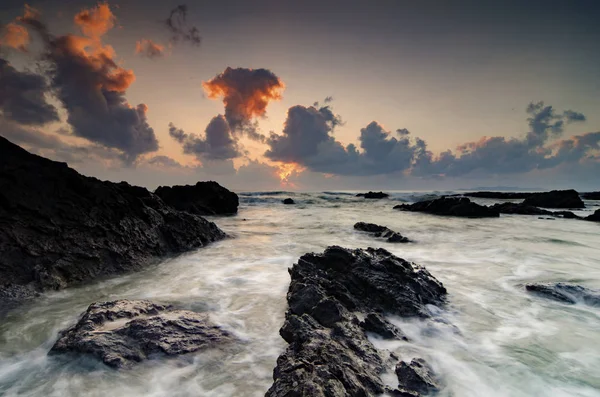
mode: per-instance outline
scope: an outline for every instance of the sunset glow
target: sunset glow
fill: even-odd
[[[290,183],[289,178],[295,174],[301,174],[306,168],[295,163],[283,163],[278,166],[277,174],[280,179],[282,185],[286,185]]]

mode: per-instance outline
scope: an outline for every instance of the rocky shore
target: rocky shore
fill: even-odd
[[[374,238],[384,238],[387,242],[394,243],[406,243],[411,241],[408,238],[386,227],[371,223],[359,222],[354,225],[354,229],[371,234]]]

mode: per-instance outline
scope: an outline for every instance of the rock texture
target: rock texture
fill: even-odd
[[[548,192],[538,193],[526,198],[523,202],[523,204],[532,206],[550,208],[586,208],[577,191],[572,189],[570,190],[555,190]]]
[[[409,397],[411,391],[415,391],[418,393],[427,395],[437,393],[440,389],[439,381],[437,379],[432,369],[424,360],[417,358],[408,363],[402,361],[398,363],[395,369],[395,372],[399,380],[399,388],[401,392],[405,392]]]
[[[183,310],[174,310],[170,307],[143,300],[119,300],[109,302],[95,303],[90,305],[77,324],[61,333],[49,354],[71,353],[89,354],[101,360],[107,365],[117,368],[127,367],[156,355],[174,356],[214,347],[236,340],[231,334],[210,322],[207,315]]]
[[[354,229],[365,232],[370,233],[373,237],[380,238],[385,238],[387,242],[394,243],[406,243],[411,241],[407,238],[398,233],[386,227],[371,223],[359,222],[354,225]]]
[[[389,194],[381,192],[374,192],[370,191],[366,193],[360,193],[355,196],[358,197],[363,197],[366,199],[380,199],[389,197]]]
[[[582,303],[593,306],[600,306],[600,292],[583,287],[578,285],[562,283],[558,283],[554,284],[526,284],[526,290],[547,298],[569,304]]]
[[[395,395],[417,396],[421,393],[412,387],[406,379],[399,380],[400,388],[396,390],[388,390],[380,378],[381,374],[391,365],[369,341],[365,332],[381,332],[383,337],[402,337],[401,331],[387,322],[380,312],[387,312],[402,316],[428,316],[427,304],[439,305],[443,304],[446,291],[442,284],[421,267],[394,256],[384,249],[349,250],[336,246],[328,247],[323,254],[306,254],[290,269],[291,281],[287,296],[288,310],[280,334],[289,344],[287,350],[279,357],[273,374],[274,383],[267,393],[266,397],[301,396],[323,397],[360,396],[375,396],[385,392]],[[358,319],[358,313],[365,317],[364,323]]]
[[[196,185],[172,186],[162,186],[156,189],[155,194],[161,198],[167,204],[181,211],[189,212],[198,215],[220,215],[233,214],[237,213],[239,202],[238,195],[232,192],[212,180],[207,182],[197,182]]]
[[[38,291],[58,289],[102,276],[138,269],[157,257],[201,247],[213,241],[224,238],[225,234],[213,223],[195,215],[178,211],[168,206],[159,198],[145,189],[124,183],[111,183],[80,175],[64,163],[55,162],[32,154],[0,137],[0,301],[21,299],[32,296]]]
[[[595,214],[590,215],[585,218],[585,220],[591,221],[600,222],[600,209],[597,210],[593,213]]]
[[[294,200],[290,198],[287,198],[282,201],[284,205],[285,204],[287,205],[294,204],[295,204]]]
[[[438,199],[419,202],[412,204],[404,204],[398,205],[392,208],[404,211],[419,212],[423,212],[438,215],[474,218],[491,217],[499,217],[499,211],[495,209],[480,205],[472,202],[466,197],[442,197]]]

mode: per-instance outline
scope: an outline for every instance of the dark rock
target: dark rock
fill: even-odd
[[[572,189],[570,190],[554,190],[549,192],[537,193],[527,198],[523,202],[523,204],[532,206],[550,208],[586,208],[577,191]]]
[[[585,220],[590,221],[600,222],[600,209],[597,210],[593,213],[595,214],[590,215],[585,218]]]
[[[506,214],[533,215],[553,215],[553,212],[546,210],[533,206],[519,203],[505,202],[507,203],[495,204],[489,207],[501,213]]]
[[[287,198],[282,201],[284,203],[282,204],[287,204],[287,205],[291,204],[295,204],[294,200],[290,198]]]
[[[403,361],[399,362],[396,367],[395,372],[399,381],[398,389],[403,392],[408,392],[414,395],[425,394],[432,394],[437,392],[440,390],[440,386],[435,376],[433,371],[423,359],[417,358],[412,360],[409,365]]]
[[[550,299],[556,300],[564,303],[568,303],[572,304],[580,302],[593,306],[600,306],[600,292],[577,285],[561,283],[554,284],[526,284],[526,290],[532,292]]]
[[[156,189],[155,194],[161,198],[164,202],[181,211],[189,212],[198,215],[214,215],[233,214],[237,213],[239,202],[237,194],[232,192],[213,181],[199,182],[194,185],[172,186],[161,186]]]
[[[600,200],[600,191],[596,191],[594,192],[587,192],[581,193],[581,197],[588,200]]]
[[[553,220],[556,218],[542,217],[538,217],[538,219],[547,220]]]
[[[323,254],[306,254],[290,269],[291,281],[287,297],[289,307],[280,334],[289,344],[287,350],[279,357],[273,374],[274,383],[265,395],[269,397],[299,396],[374,396],[388,391],[380,377],[386,369],[386,361],[366,337],[365,328],[373,327],[379,331],[387,330],[391,333],[386,336],[402,337],[399,330],[395,331],[385,325],[385,320],[373,313],[387,312],[403,316],[429,316],[426,304],[443,305],[446,291],[442,284],[421,267],[394,256],[384,249],[351,250],[333,246],[326,249]],[[365,314],[365,322],[359,322],[357,313]]]
[[[360,193],[355,196],[358,197],[363,197],[366,199],[380,199],[389,197],[389,194],[384,193],[380,191],[381,192],[374,192],[370,191],[367,193]]]
[[[403,243],[410,242],[410,240],[398,233],[393,231],[387,227],[374,224],[370,223],[359,222],[354,225],[354,229],[369,233],[378,238],[385,238],[387,242],[394,243]]]
[[[581,217],[577,216],[577,215],[570,211],[556,211],[552,213],[552,215],[557,216],[559,216],[566,219],[581,219]]]
[[[365,318],[360,324],[363,329],[367,332],[375,333],[385,339],[399,339],[403,340],[408,341],[408,339],[400,329],[386,320],[381,314],[377,313],[369,313]]]
[[[157,196],[140,187],[132,186],[124,182],[118,183],[105,182],[79,174],[64,163],[55,162],[32,154],[0,137],[0,302],[11,299],[23,300],[39,291],[59,289],[72,284],[92,280],[98,277],[139,269],[158,257],[201,247],[213,241],[224,238],[225,234],[215,224],[195,215],[178,211],[167,205]]]
[[[529,197],[534,193],[518,192],[504,192],[482,191],[474,192],[464,193],[463,196],[468,197],[480,198],[499,199],[523,199]]]
[[[489,217],[499,217],[499,212],[495,209],[480,205],[472,202],[467,197],[443,197],[438,199],[419,202],[412,204],[403,204],[392,207],[403,211],[422,212],[438,215],[474,218]]]
[[[183,310],[174,310],[170,307],[143,300],[119,300],[115,301],[91,304],[76,325],[60,333],[59,338],[48,354],[69,353],[79,353],[92,355],[114,368],[128,367],[135,363],[142,361],[154,355],[174,356],[214,347],[231,342],[235,339],[231,334],[210,322],[207,315]]]

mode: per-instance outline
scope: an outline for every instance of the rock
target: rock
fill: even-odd
[[[499,199],[522,199],[526,198],[530,196],[535,193],[517,192],[504,192],[482,191],[474,192],[464,193],[463,196],[468,197],[480,198]]]
[[[196,185],[172,186],[161,186],[156,189],[155,194],[161,198],[164,202],[181,211],[189,212],[198,215],[216,215],[233,214],[237,213],[239,202],[238,195],[232,192],[212,180],[207,182],[197,182]]]
[[[279,333],[289,345],[285,352],[279,356],[273,375],[274,383],[265,395],[269,397],[298,396],[324,397],[329,396],[374,396],[387,391],[380,375],[387,369],[385,360],[368,339],[364,327],[376,327],[381,333],[383,318],[372,313],[386,312],[402,316],[429,316],[426,304],[443,305],[446,291],[442,284],[421,267],[397,257],[383,249],[350,250],[335,246],[327,248],[323,254],[304,254],[290,270],[291,281],[287,296],[288,308],[285,321]],[[361,323],[357,316],[358,312],[365,316],[365,322]],[[401,337],[390,330],[391,336]]]
[[[538,217],[538,219],[547,220],[553,220],[556,218],[544,217]]]
[[[370,191],[367,193],[360,193],[355,196],[358,197],[363,197],[366,199],[380,199],[389,197],[389,194],[384,193],[380,191],[381,192],[374,192]]]
[[[440,390],[440,386],[435,376],[433,371],[423,359],[417,358],[412,360],[409,365],[403,361],[399,362],[395,368],[395,372],[399,381],[398,389],[403,392],[413,393],[413,395],[424,394],[431,394],[436,393]]]
[[[576,304],[574,303],[582,302],[591,306],[600,306],[600,291],[592,290],[578,285],[562,283],[558,283],[554,284],[526,284],[526,290],[550,299],[556,300],[565,303]]]
[[[378,225],[371,223],[358,222],[354,225],[354,229],[369,233],[378,238],[385,238],[387,242],[394,243],[403,243],[410,242],[410,240],[398,233],[393,231],[387,227]]]
[[[581,197],[588,200],[600,200],[600,191],[596,191],[594,192],[587,192],[581,193]]]
[[[533,215],[553,215],[553,212],[539,208],[534,206],[523,204],[518,203],[506,202],[507,203],[495,204],[489,207],[501,213],[506,214]]]
[[[590,215],[585,218],[585,220],[590,221],[600,222],[600,209],[597,210],[593,213],[595,214]]]
[[[577,191],[572,189],[570,190],[555,190],[548,192],[538,193],[526,198],[523,202],[523,204],[532,206],[548,208],[586,208]]]
[[[76,325],[60,333],[59,338],[48,354],[71,353],[89,354],[101,360],[107,365],[117,368],[127,367],[156,355],[174,356],[210,348],[231,342],[236,339],[228,332],[211,323],[207,315],[184,310],[174,310],[169,306],[160,305],[144,300],[118,300],[91,304]]]
[[[471,218],[494,217],[499,217],[498,210],[477,204],[472,202],[466,197],[442,197],[438,199],[419,202],[412,204],[403,204],[392,207],[403,211],[422,212],[438,215],[465,217]]]
[[[557,216],[559,216],[566,219],[581,219],[581,217],[577,216],[577,215],[570,211],[554,211],[552,214],[552,215]]]
[[[99,277],[139,269],[159,257],[200,247],[227,236],[215,224],[195,215],[178,211],[164,203],[159,197],[140,187],[132,186],[124,182],[118,183],[105,182],[79,174],[64,163],[55,162],[32,154],[0,137],[0,306],[7,300],[20,300],[34,296],[40,291],[60,289],[72,284],[93,280]]]
[[[282,201],[284,205],[285,204],[287,205],[294,204],[295,204],[294,200],[290,198],[287,198]]]
[[[400,329],[386,320],[381,314],[377,313],[369,313],[365,318],[360,324],[364,331],[374,333],[380,336],[385,339],[399,339],[403,340],[408,341],[408,339]]]

